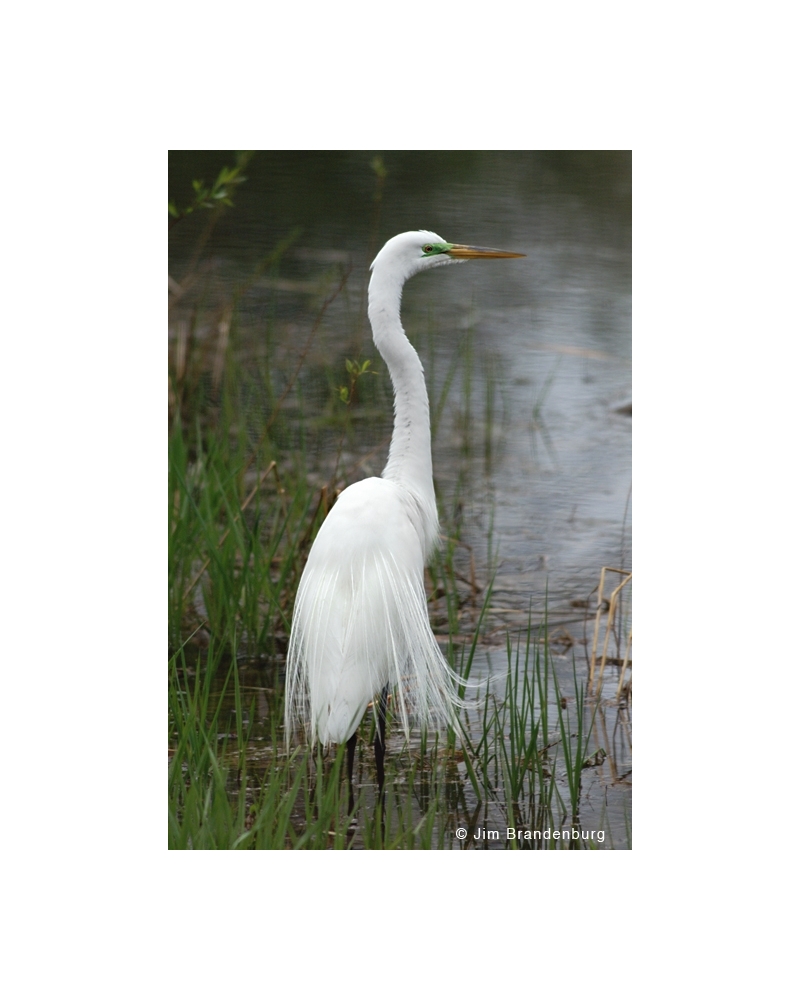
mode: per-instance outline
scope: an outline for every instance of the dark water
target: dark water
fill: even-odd
[[[485,583],[492,563],[496,572],[489,631],[500,643],[507,627],[522,628],[532,608],[535,622],[542,620],[546,599],[549,624],[562,635],[561,661],[570,676],[573,662],[585,674],[594,598],[601,566],[631,567],[631,158],[628,152],[480,152],[261,152],[250,162],[232,208],[219,220],[204,249],[211,301],[214,287],[247,280],[281,240],[292,234],[295,241],[277,266],[268,264],[240,295],[241,324],[250,327],[256,354],[260,349],[276,367],[291,366],[323,300],[346,267],[352,268],[345,292],[329,307],[312,348],[311,361],[360,355],[380,361],[370,339],[363,298],[370,260],[388,237],[409,229],[430,229],[449,241],[498,247],[527,254],[523,260],[466,263],[414,277],[404,292],[403,321],[426,366],[434,411],[449,384],[434,436],[434,468],[445,530],[457,521],[462,539],[472,547],[476,575]],[[213,180],[221,166],[234,163],[232,152],[170,153],[169,195],[180,206],[191,201],[191,179]],[[380,473],[391,428],[391,399],[384,388],[383,403],[364,423],[362,440],[350,444],[345,464],[372,453],[354,478]],[[170,275],[180,282],[209,216],[199,211],[170,230]],[[614,772],[593,771],[600,797],[610,794],[620,809],[626,797],[630,746],[623,740]],[[321,383],[305,401],[323,413],[332,387]],[[265,316],[273,331],[268,345],[257,343]],[[617,672],[609,668],[604,695],[614,694]],[[493,664],[490,644],[477,670],[488,673]],[[381,181],[371,163],[380,154],[387,176]],[[325,446],[320,444],[319,465],[325,467]],[[621,631],[629,629],[629,603]],[[468,548],[460,556],[466,574]]]

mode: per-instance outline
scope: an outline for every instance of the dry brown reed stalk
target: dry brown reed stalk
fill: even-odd
[[[217,327],[218,331],[218,336],[212,369],[212,384],[214,393],[218,392],[224,371],[231,327],[233,308],[231,306],[225,309]]]
[[[608,643],[612,631],[614,615],[616,611],[619,595],[623,589],[632,579],[631,571],[609,567],[602,567],[598,591],[597,606],[590,664],[588,687],[589,693],[599,695],[601,690],[605,666],[608,661]],[[608,613],[602,654],[597,679],[595,684],[595,668],[597,664],[597,648],[601,615],[603,610],[605,578],[606,572],[619,574],[625,578],[620,583],[611,593],[608,600]],[[627,665],[630,646],[630,635],[623,665],[623,675]]]
[[[629,659],[632,639],[632,631],[629,631],[628,636],[625,655],[621,667],[619,681],[616,693],[617,702],[620,699]]]
[[[605,752],[603,763],[607,765],[612,783],[616,783],[630,777],[629,761],[625,766],[629,768],[621,772],[618,766],[617,755],[618,742],[615,735],[619,732],[624,743],[623,754],[631,752],[632,739],[630,719],[625,709],[618,706],[615,715],[613,730],[609,733],[607,716],[605,711],[596,712],[594,726],[598,741]]]
[[[182,384],[186,370],[187,354],[187,350],[189,338],[189,324],[187,319],[181,317],[176,324],[175,376],[178,387]]]
[[[319,492],[319,499],[312,515],[308,522],[307,528],[298,545],[298,551],[303,552],[308,545],[311,539],[311,535],[318,511],[323,510],[323,520],[327,515],[329,507],[328,500],[328,487],[326,483],[321,488]]]

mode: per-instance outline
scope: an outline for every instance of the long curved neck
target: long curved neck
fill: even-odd
[[[405,335],[400,318],[400,304],[404,278],[385,273],[377,266],[370,279],[368,312],[375,343],[388,368],[394,391],[395,408],[394,427],[387,465],[382,474],[383,478],[392,480],[416,493],[425,506],[432,508],[434,518],[436,510],[432,471],[429,404],[422,365],[417,353]]]

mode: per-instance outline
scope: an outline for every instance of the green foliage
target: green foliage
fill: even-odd
[[[369,162],[372,169],[379,181],[384,181],[388,175],[388,171],[385,165],[383,158],[379,156],[376,156]]]
[[[358,380],[365,375],[377,375],[375,371],[370,370],[371,360],[367,359],[360,363],[357,361],[352,361],[348,359],[345,363],[347,371],[350,377],[350,381],[349,386],[340,386],[338,390],[339,400],[349,406],[353,400]]]
[[[168,204],[168,213],[175,222],[201,208],[210,209],[217,209],[221,206],[234,207],[232,198],[235,187],[246,181],[243,171],[253,155],[252,151],[237,153],[235,166],[222,168],[216,180],[209,186],[202,180],[193,180],[194,199],[185,207],[179,210],[171,200]]]

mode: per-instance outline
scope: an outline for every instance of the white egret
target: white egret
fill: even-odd
[[[396,690],[394,714],[408,739],[412,717],[425,729],[456,723],[457,699],[453,672],[442,654],[429,624],[423,570],[438,541],[438,518],[432,471],[429,405],[422,364],[401,325],[400,308],[403,284],[417,272],[468,259],[521,257],[525,254],[449,243],[430,231],[405,232],[389,240],[372,263],[368,295],[368,313],[376,346],[388,368],[394,392],[395,416],[388,461],[381,475],[352,484],[342,492],[321,527],[310,552],[297,592],[287,659],[285,714],[287,738],[298,720],[312,745],[346,742],[350,811],[353,807],[352,772],[358,727],[371,701],[376,715],[375,751],[379,789],[383,789],[386,706],[389,689]]]

